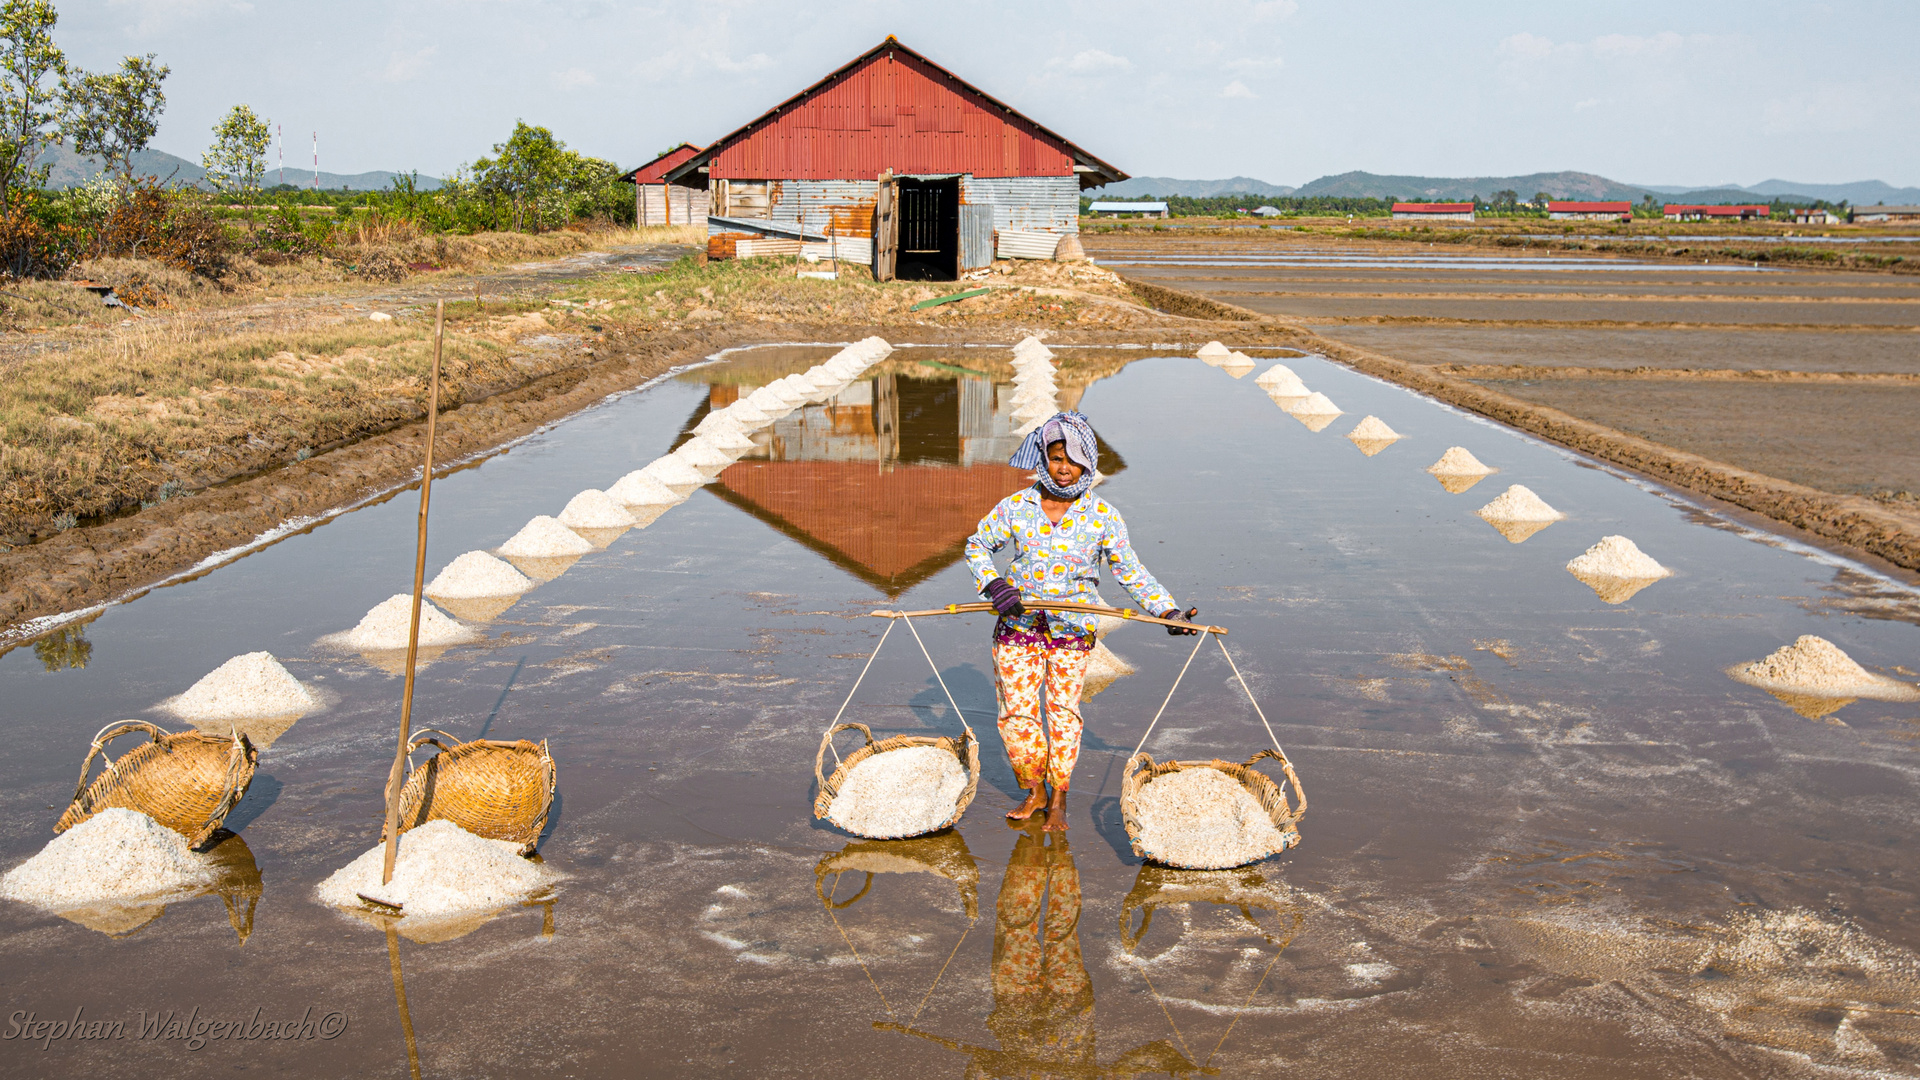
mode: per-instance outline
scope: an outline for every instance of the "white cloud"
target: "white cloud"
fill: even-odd
[[[1294,0],[1262,0],[1252,5],[1252,18],[1256,20],[1283,19],[1291,16],[1298,11],[1298,3]]]
[[[555,86],[563,90],[572,90],[593,85],[598,81],[593,73],[580,67],[572,67],[563,71],[555,72],[552,77]]]
[[[430,45],[410,53],[397,51],[391,53],[381,77],[385,82],[396,83],[409,82],[419,78],[424,74],[432,59],[437,53],[439,47]]]
[[[1234,80],[1221,90],[1219,96],[1223,98],[1234,99],[1252,99],[1257,98],[1257,94],[1239,80]]]
[[[1527,32],[1521,32],[1502,39],[1499,43],[1497,51],[1503,55],[1525,59],[1540,59],[1551,55],[1554,50],[1554,44],[1550,39]]]
[[[1129,59],[1097,49],[1087,49],[1067,58],[1055,58],[1048,61],[1047,66],[1052,69],[1061,70],[1073,75],[1096,75],[1131,70],[1133,65]]]
[[[1273,56],[1261,58],[1243,58],[1226,61],[1222,66],[1230,70],[1243,71],[1253,75],[1271,74],[1283,68],[1285,63],[1283,57]]]

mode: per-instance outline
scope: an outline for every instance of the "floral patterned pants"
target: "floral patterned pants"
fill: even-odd
[[[1060,789],[1068,786],[1080,748],[1082,728],[1080,705],[1085,673],[1091,654],[1089,650],[1008,641],[996,643],[993,648],[999,709],[998,728],[1019,786],[1030,790],[1039,787],[1043,779]],[[1042,690],[1045,694],[1044,728],[1042,722]]]

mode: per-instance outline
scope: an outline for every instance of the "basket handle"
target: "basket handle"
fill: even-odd
[[[1155,909],[1154,905],[1146,904],[1139,908],[1143,915],[1138,931],[1131,930],[1132,911],[1124,909],[1120,916],[1120,928],[1125,951],[1130,955],[1148,931]]]
[[[1255,764],[1264,758],[1271,758],[1280,762],[1287,781],[1292,787],[1297,807],[1289,807],[1290,816],[1296,821],[1303,817],[1307,809],[1308,803],[1297,774],[1291,762],[1281,751],[1274,749],[1264,749],[1249,757],[1241,767],[1251,770]],[[1283,801],[1287,800],[1286,789],[1283,785],[1280,790]]]
[[[844,730],[852,729],[860,731],[866,739],[866,745],[872,745],[874,741],[870,728],[866,725],[855,722],[845,722],[831,727],[823,737],[820,747],[816,755],[815,771],[817,780],[822,791],[826,789],[827,781],[824,775],[824,759],[835,735]]]
[[[124,734],[139,732],[147,734],[152,742],[159,744],[168,733],[151,723],[137,720],[127,720],[104,726],[92,740],[90,750],[82,766],[76,788],[70,802],[77,802],[86,789],[90,770],[94,759],[104,754],[107,744]],[[111,772],[114,762],[109,758],[105,763],[105,769]]]

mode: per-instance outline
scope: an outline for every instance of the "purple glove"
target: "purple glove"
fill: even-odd
[[[1171,620],[1177,620],[1190,623],[1198,611],[1197,607],[1192,607],[1183,612],[1176,608],[1161,613],[1156,617]],[[1170,636],[1190,636],[1200,632],[1196,629],[1191,629],[1172,626],[1167,626],[1167,631]]]
[[[982,592],[992,603],[996,612],[1003,617],[1016,617],[1024,614],[1024,608],[1021,603],[1019,590],[1004,578],[996,577],[983,588]]]

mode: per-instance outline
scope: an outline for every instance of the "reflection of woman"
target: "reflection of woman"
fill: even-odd
[[[1095,1065],[1094,996],[1077,935],[1082,903],[1079,878],[1064,836],[1045,843],[1029,829],[1016,842],[996,905],[996,925],[991,970],[994,1006],[987,1022],[1003,1053],[1021,1064],[1018,1075],[1056,1072],[1068,1075],[1088,1071]]]
[[[1181,612],[1172,597],[1144,567],[1130,545],[1125,524],[1116,508],[1090,493],[1097,467],[1097,438],[1086,418],[1075,411],[1055,414],[1029,435],[1009,461],[1014,467],[1040,469],[1036,485],[1004,498],[981,522],[967,544],[967,559],[977,586],[998,611],[993,650],[999,704],[999,730],[1017,780],[1029,796],[1007,817],[1024,820],[1045,806],[1048,830],[1066,830],[1065,799],[1081,742],[1079,704],[1087,661],[1096,640],[1092,615],[1027,611],[1021,599],[1099,603],[1099,562],[1108,561],[1120,583],[1142,609],[1165,618],[1191,619],[1198,609]],[[992,555],[1012,543],[1015,553],[1004,577],[996,571]],[[1169,634],[1196,631],[1169,627]],[[1046,697],[1043,728],[1041,693]]]

